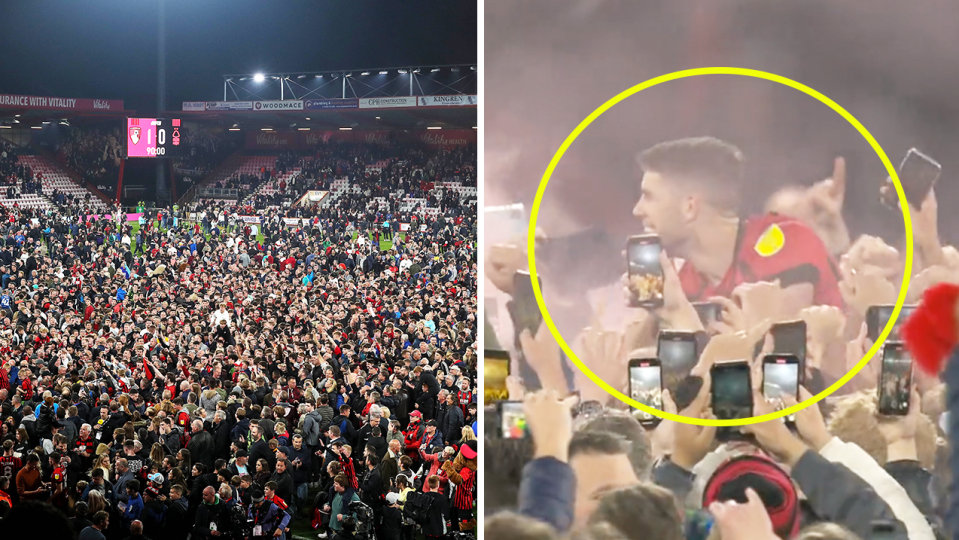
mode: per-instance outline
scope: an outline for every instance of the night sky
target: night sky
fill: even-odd
[[[223,74],[236,73],[354,69],[418,65],[468,64],[477,62],[477,4],[470,1],[432,1],[398,2],[355,0],[342,1],[166,0],[166,108],[178,110],[182,101],[223,99]],[[0,49],[4,58],[0,64],[0,93],[125,100],[125,108],[148,115],[157,112],[157,4],[156,0],[4,1],[0,4]]]

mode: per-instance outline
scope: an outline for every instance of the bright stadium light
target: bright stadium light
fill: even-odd
[[[403,69],[399,69],[398,72],[400,74],[407,74],[408,72],[408,70]],[[381,74],[385,74],[385,72],[381,72]]]
[[[374,118],[378,120],[379,120],[382,118],[378,116],[376,117]]]
[[[308,127],[299,127],[298,130],[303,131],[307,131],[311,129]]]
[[[305,117],[305,121],[306,120],[308,121],[312,119],[309,117]]]
[[[256,73],[253,78],[255,82],[262,82],[266,79],[265,78],[264,74],[260,73]]]
[[[379,74],[381,75],[385,75],[389,73],[386,71],[380,71]]]
[[[349,131],[352,130],[352,127],[340,127],[339,130],[345,131]]]
[[[366,71],[361,73],[362,76],[366,76],[370,75],[370,72]]]
[[[298,79],[302,79],[306,78],[306,75],[301,75],[297,76]]]
[[[439,126],[438,126],[430,126],[426,128],[429,130],[439,130],[443,128]]]
[[[266,128],[261,128],[261,131],[273,131],[273,129],[268,127],[264,127]]]
[[[471,68],[469,68],[473,71],[476,71],[476,66],[471,66]]]
[[[421,69],[417,68],[413,70],[413,73],[420,73],[421,71]]]
[[[431,71],[431,73],[435,73],[440,71],[440,69],[438,68],[433,68]]]

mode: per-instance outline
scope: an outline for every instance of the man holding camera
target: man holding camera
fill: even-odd
[[[247,520],[253,522],[252,538],[268,538],[272,537],[284,539],[284,532],[291,519],[290,514],[280,508],[274,503],[265,499],[263,492],[255,491],[252,496],[252,501],[247,514]]]

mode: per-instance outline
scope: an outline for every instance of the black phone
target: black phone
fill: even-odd
[[[899,167],[898,174],[907,202],[916,209],[920,208],[924,200],[939,178],[941,173],[941,165],[932,158],[915,148],[910,148]]]
[[[496,404],[500,420],[499,432],[500,438],[509,439],[519,439],[527,436],[527,428],[523,402],[517,401],[501,401]]]
[[[709,325],[720,320],[720,316],[722,311],[722,306],[715,303],[704,302],[702,303],[693,303],[693,306],[702,323],[704,328],[708,330]]]
[[[515,324],[521,330],[529,330],[531,334],[535,336],[543,322],[543,317],[536,300],[532,285],[531,274],[527,271],[518,271],[514,274],[513,287],[513,299],[512,308]],[[541,291],[542,291],[543,283],[541,278],[536,277]]]
[[[663,386],[662,366],[659,360],[655,358],[635,358],[628,361],[629,394],[632,399],[654,409],[663,410],[662,392]],[[657,425],[661,419],[645,411],[637,409],[632,414],[644,425]]]
[[[804,379],[806,360],[806,323],[802,320],[791,321],[776,324],[771,328],[771,332],[773,339],[773,352],[782,355],[793,355],[799,360],[799,381],[801,385]]]
[[[763,397],[779,411],[787,407],[782,399],[786,396],[790,396],[798,402],[799,398],[800,374],[800,360],[794,355],[772,354],[764,357],[763,362]],[[790,415],[786,418],[787,424],[795,421],[795,415]]]
[[[895,305],[875,305],[869,307],[866,314],[867,332],[867,337],[874,342],[878,339],[879,335],[888,323],[892,315]],[[899,341],[902,326],[916,308],[916,305],[904,305],[887,339],[891,341]]]
[[[891,521],[872,521],[872,533],[869,540],[891,540],[902,537],[901,533],[905,533],[902,527]]]
[[[638,280],[636,288],[630,287],[634,294],[631,304],[635,307],[657,307],[663,305],[664,283],[664,274],[659,258],[662,250],[659,237],[655,235],[641,235],[628,237],[626,250],[627,262],[627,272],[631,282]]]
[[[657,347],[657,357],[662,367],[664,387],[672,393],[677,389],[681,381],[685,379],[697,364],[699,352],[696,334],[691,332],[669,331],[661,331],[658,336]]]
[[[909,412],[911,391],[912,385],[912,359],[902,342],[887,342],[883,347],[879,388],[879,402],[878,411],[880,415],[897,416],[906,416]]]
[[[745,361],[729,361],[715,363],[711,368],[711,404],[713,413],[719,420],[727,420],[749,418],[753,416],[753,399],[750,364]],[[718,427],[716,436],[718,440],[722,441],[747,439],[749,437],[737,427]]]
[[[483,359],[484,375],[484,405],[491,405],[499,401],[506,400],[510,397],[506,384],[506,380],[510,373],[510,359],[508,353],[503,351],[485,349]]]

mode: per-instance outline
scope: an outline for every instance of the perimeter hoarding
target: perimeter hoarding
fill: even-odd
[[[304,109],[309,110],[351,109],[355,109],[359,108],[359,100],[355,98],[351,99],[318,99],[304,100]]]
[[[248,111],[253,110],[253,101],[219,101],[217,102],[205,102],[205,111]]]
[[[418,99],[418,106],[429,107],[470,106],[474,106],[478,105],[478,100],[476,95],[469,95],[462,94],[458,95],[430,96],[420,96]]]
[[[360,99],[359,104],[359,109],[395,108],[408,107],[415,107],[417,104],[417,98],[414,96],[403,96],[404,97],[368,98]]]
[[[79,111],[122,111],[124,106],[122,100],[89,99],[77,98],[48,97],[10,94],[0,94],[0,108]]]
[[[285,100],[281,101],[253,101],[253,111],[278,111],[299,110],[303,110],[303,101],[297,100]]]

